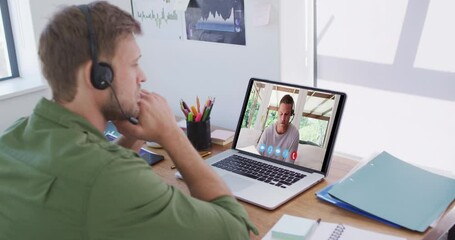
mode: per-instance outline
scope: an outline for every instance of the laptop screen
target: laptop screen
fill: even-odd
[[[309,169],[326,174],[328,168],[346,97],[344,93],[304,86],[258,79],[250,79],[236,132],[236,136],[233,143],[233,148],[249,154],[255,155],[267,160],[299,168]]]

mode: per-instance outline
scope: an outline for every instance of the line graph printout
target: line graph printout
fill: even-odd
[[[175,8],[177,0],[131,0],[132,8],[133,17],[140,22],[144,33],[154,38],[169,40],[182,40],[186,39],[185,20],[184,12],[180,11]]]
[[[188,40],[193,40],[213,42],[232,44],[241,45],[245,45],[244,3],[243,0],[225,0],[221,1],[207,0],[191,0],[185,14],[186,30]]]

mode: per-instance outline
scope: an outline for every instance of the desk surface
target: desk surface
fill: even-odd
[[[252,239],[261,239],[279,219],[284,214],[299,216],[312,219],[316,219],[320,218],[324,221],[329,222],[342,223],[364,229],[396,236],[403,237],[407,239],[423,239],[431,230],[427,230],[424,234],[401,228],[395,228],[345,210],[319,200],[315,197],[315,193],[329,184],[334,182],[346,175],[358,162],[338,156],[334,156],[331,165],[329,169],[329,173],[325,180],[278,208],[272,211],[266,210],[244,202],[241,202],[248,213],[250,218],[259,230],[260,234],[259,236],[252,235]],[[153,166],[153,170],[164,179],[164,181],[179,188],[184,192],[189,193],[187,186],[184,182],[175,178],[176,169],[172,169],[173,164],[168,155],[163,149],[150,149],[165,156],[165,160],[160,162]],[[211,150],[213,154],[207,157],[209,157],[222,151],[229,148],[229,146],[222,147],[214,144]],[[452,203],[449,209],[455,208],[455,203]]]

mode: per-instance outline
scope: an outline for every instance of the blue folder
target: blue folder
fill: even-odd
[[[335,198],[371,214],[409,229],[421,232],[424,232],[447,208],[455,198],[455,179],[436,174],[425,170],[410,164],[399,159],[386,152],[382,152],[347,178],[341,181],[330,189],[328,193]]]
[[[324,201],[335,205],[339,207],[352,212],[383,223],[393,227],[400,228],[401,226],[399,225],[386,220],[378,217],[362,210],[342,201],[339,200],[333,197],[328,193],[330,190],[336,183],[332,184],[317,192],[316,193],[317,198]]]

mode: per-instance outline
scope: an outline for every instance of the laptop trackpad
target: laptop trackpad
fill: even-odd
[[[253,183],[253,182],[234,176],[230,174],[227,174],[222,176],[223,180],[227,183],[232,192],[238,192],[252,185]]]

